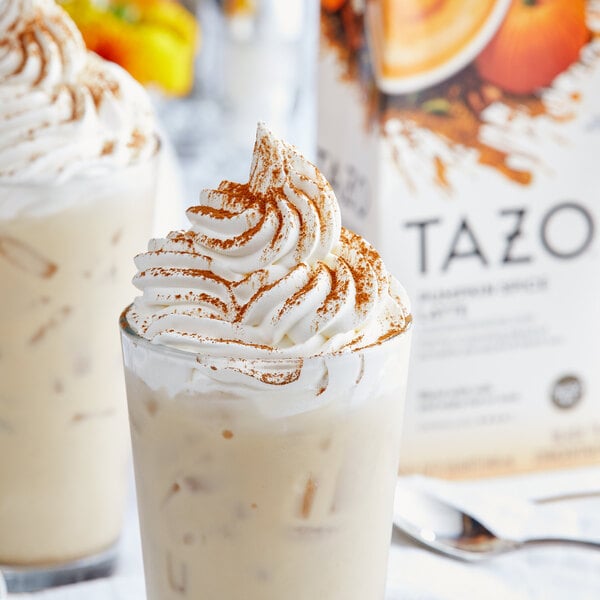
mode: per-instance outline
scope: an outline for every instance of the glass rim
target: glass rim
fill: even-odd
[[[326,359],[341,360],[345,357],[375,353],[383,348],[387,348],[391,342],[404,337],[412,331],[413,322],[412,315],[404,329],[380,341],[367,346],[355,349],[305,355],[279,355],[274,352],[272,356],[239,357],[213,354],[205,351],[196,352],[184,350],[163,344],[156,344],[138,334],[131,326],[126,315],[133,306],[131,302],[121,313],[119,319],[119,327],[121,334],[152,352],[162,354],[183,360],[198,362],[199,357],[215,363],[235,361],[242,361],[255,364],[281,365],[300,361],[307,362]]]

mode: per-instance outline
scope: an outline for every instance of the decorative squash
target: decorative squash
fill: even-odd
[[[193,63],[199,32],[194,16],[173,0],[106,0],[100,3],[93,0],[59,0],[80,29],[87,47],[106,59],[118,63],[141,83],[158,85],[168,95],[181,96],[189,93],[193,82]]]
[[[476,65],[482,78],[509,92],[516,94],[529,94],[542,87],[549,85],[557,75],[564,71],[579,58],[580,52],[589,39],[590,35],[586,23],[586,0],[513,0],[504,22],[494,38],[477,59]]]

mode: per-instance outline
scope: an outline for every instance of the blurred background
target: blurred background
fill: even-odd
[[[167,151],[163,167],[157,221],[157,235],[185,225],[184,209],[194,203],[201,189],[218,185],[221,179],[246,182],[257,120],[263,120],[279,135],[300,147],[309,156],[314,157],[315,133],[315,86],[318,37],[318,0],[312,0],[170,0],[61,0],[62,5],[73,17],[90,49],[125,68],[151,93],[162,128]]]

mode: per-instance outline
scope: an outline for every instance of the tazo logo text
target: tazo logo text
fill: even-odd
[[[447,232],[447,225],[441,218],[433,218],[411,221],[404,224],[405,228],[414,232],[416,236],[420,272],[425,274],[434,269],[439,269],[443,272],[449,271],[455,263],[467,261],[477,262],[485,268],[493,263],[503,265],[530,263],[536,258],[534,252],[522,250],[527,239],[525,227],[530,216],[527,208],[507,208],[489,216],[498,219],[500,229],[496,239],[490,241],[489,234],[483,236],[478,233],[474,225],[466,216],[460,217],[452,229],[445,249],[439,257],[439,235],[446,235],[439,230],[441,226]],[[563,202],[554,206],[543,214],[537,227],[528,231],[536,231],[541,251],[559,260],[567,260],[577,258],[588,250],[595,236],[595,226],[592,214],[583,206],[574,202]],[[564,219],[577,220],[576,237],[565,244],[563,236],[555,234]],[[432,238],[436,237],[437,257],[432,250]]]

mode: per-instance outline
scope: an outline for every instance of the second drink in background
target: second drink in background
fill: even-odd
[[[2,286],[0,333],[0,568],[12,592],[28,591],[107,574],[113,567],[124,514],[129,455],[124,384],[120,362],[119,341],[113,325],[131,289],[130,257],[152,231],[158,145],[150,102],[143,89],[119,68],[86,51],[80,35],[70,18],[54,2],[7,0],[0,9],[0,37],[4,51],[0,74],[0,279]]]

